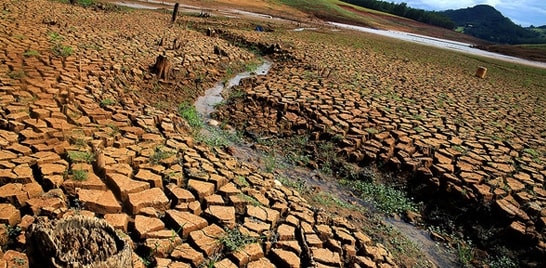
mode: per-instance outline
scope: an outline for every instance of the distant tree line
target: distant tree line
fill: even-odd
[[[503,16],[501,12],[490,6],[486,5],[478,5],[469,8],[454,10],[448,10],[441,12],[446,16],[450,17],[458,26],[457,30],[476,37],[485,40],[500,44],[537,44],[546,42],[545,36],[541,34],[542,29],[540,27],[536,28],[524,28],[514,23],[508,18]]]
[[[439,12],[431,11],[426,11],[422,9],[418,9],[407,6],[407,3],[403,2],[398,4],[396,3],[374,0],[341,0],[341,1],[363,7],[376,10],[387,13],[411,19],[428,24],[445,28],[450,29],[455,29],[455,24],[450,18],[443,14]]]

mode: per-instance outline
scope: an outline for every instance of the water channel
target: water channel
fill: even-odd
[[[388,217],[384,217],[385,223],[390,225],[400,232],[417,246],[427,257],[432,262],[439,267],[457,267],[456,257],[444,247],[438,244],[431,239],[427,231],[418,228],[413,225],[400,220]],[[197,111],[205,121],[211,121],[211,115],[215,110],[215,106],[223,101],[222,92],[231,88],[239,84],[241,80],[256,75],[266,75],[274,63],[269,60],[266,60],[254,71],[248,71],[240,73],[226,82],[219,82],[213,87],[205,91],[204,95],[199,97],[194,104]],[[300,178],[305,180],[305,184],[310,187],[318,187],[323,191],[327,192],[346,202],[355,203],[375,211],[375,209],[362,200],[355,197],[349,190],[342,187],[336,182],[335,178],[324,179],[324,175],[320,174],[313,170],[302,167],[289,167],[291,168],[281,172],[292,178]],[[260,158],[261,153],[256,150],[249,143],[241,142],[231,146],[235,156],[242,161],[255,161]]]
[[[546,68],[546,63],[534,62],[517,58],[476,49],[469,44],[414,34],[401,32],[381,30],[336,23],[327,23],[326,27],[334,27],[333,30],[341,28],[366,32],[437,47],[483,56],[529,65]],[[391,218],[385,216],[384,221],[396,229],[411,241],[438,267],[458,267],[456,257],[445,248],[439,245],[430,238],[429,233],[403,221]],[[249,71],[240,73],[226,82],[218,82],[214,87],[207,90],[204,95],[199,97],[194,104],[197,111],[206,122],[212,122],[211,115],[215,110],[215,106],[223,101],[222,92],[227,89],[239,84],[241,80],[256,75],[266,75],[274,63],[269,60],[265,60],[254,72]],[[338,198],[347,202],[358,203],[369,208],[370,205],[354,197],[347,189],[343,189],[335,180],[328,180],[316,179],[323,177],[312,170],[300,167],[293,167],[289,175],[307,180],[306,184],[311,187],[318,186],[324,191],[334,194]],[[172,9],[173,3],[167,1],[147,0],[133,0],[131,1],[111,1],[116,4],[133,8],[148,9]],[[236,157],[243,161],[255,161],[259,158],[261,153],[257,151],[248,143],[242,142],[238,144],[233,144]],[[267,15],[237,10],[215,10],[224,15],[231,14],[252,16],[267,19],[279,19]],[[203,10],[202,8],[188,5],[180,5],[182,12],[193,12]],[[317,28],[298,28],[293,31],[314,30]]]

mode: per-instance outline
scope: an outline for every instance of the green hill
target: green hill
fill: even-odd
[[[456,25],[458,31],[471,35],[484,40],[499,44],[529,44],[546,43],[546,38],[539,32],[524,28],[512,22],[509,18],[505,17],[496,9],[488,5],[478,5],[470,8],[443,11],[441,13],[449,17]]]

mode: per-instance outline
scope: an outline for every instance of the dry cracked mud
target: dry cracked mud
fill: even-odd
[[[544,95],[523,87],[510,87],[501,70],[491,69],[489,81],[472,77],[468,69],[445,67],[426,57],[421,48],[409,44],[407,54],[388,54],[388,44],[373,49],[374,41],[349,45],[355,33],[338,32],[334,38],[330,30],[292,32],[293,24],[274,25],[275,31],[266,33],[253,31],[255,22],[182,16],[172,25],[169,12],[115,9],[106,5],[87,8],[43,0],[29,1],[8,0],[1,4],[0,41],[0,212],[2,255],[0,266],[29,267],[25,233],[37,218],[59,219],[79,215],[103,219],[131,242],[133,267],[311,267],[392,267],[412,265],[393,257],[392,253],[350,217],[343,217],[312,205],[299,192],[280,183],[275,175],[234,157],[230,148],[211,147],[194,139],[189,124],[175,111],[179,102],[191,102],[208,87],[230,75],[229,71],[257,58],[241,45],[272,54],[274,65],[268,76],[246,79],[238,89],[246,96],[221,106],[217,116],[248,133],[282,136],[305,134],[313,140],[335,140],[338,155],[360,165],[381,161],[384,167],[409,174],[413,185],[426,186],[427,192],[421,195],[434,198],[446,193],[468,207],[486,207],[488,215],[499,217],[494,234],[514,237],[528,247],[527,262],[539,264],[546,248],[544,230],[546,219],[544,180],[545,146]],[[150,69],[159,54],[171,59],[166,79],[159,79]],[[245,240],[241,249],[229,247],[235,240]],[[414,53],[425,56],[425,61],[411,61]]]

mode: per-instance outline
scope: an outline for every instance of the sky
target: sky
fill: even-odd
[[[486,4],[494,7],[501,12],[504,16],[509,18],[516,24],[526,27],[531,25],[536,26],[546,25],[546,1],[542,0],[396,0],[391,2],[399,3],[404,2],[410,7],[427,10],[433,10],[440,11],[450,9],[457,9],[471,7],[480,4]]]

